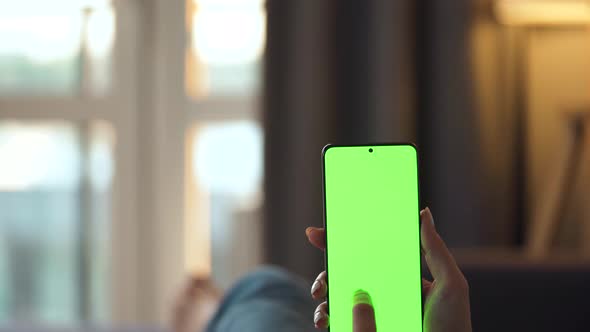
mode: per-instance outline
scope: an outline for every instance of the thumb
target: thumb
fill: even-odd
[[[376,332],[375,316],[370,295],[363,290],[358,289],[355,293],[353,297],[353,332]]]
[[[462,275],[452,255],[444,242],[436,231],[432,214],[428,207],[420,212],[421,226],[421,243],[427,265],[434,279],[440,282],[449,282]]]

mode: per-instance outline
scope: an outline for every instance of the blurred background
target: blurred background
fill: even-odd
[[[208,277],[225,290],[243,274],[266,262],[281,265],[312,280],[323,267],[323,256],[305,242],[304,227],[323,224],[320,149],[328,143],[415,141],[420,149],[422,205],[433,209],[438,230],[454,251],[471,284],[475,330],[582,330],[590,316],[583,296],[590,294],[590,191],[590,139],[587,134],[590,111],[590,0],[474,0],[438,1],[416,0],[323,1],[305,0],[0,0],[0,326],[9,330],[23,325],[40,329],[142,326],[141,331],[168,327],[175,298],[188,276]]]

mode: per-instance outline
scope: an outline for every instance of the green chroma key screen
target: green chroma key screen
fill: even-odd
[[[369,293],[375,311],[377,331],[390,332],[422,332],[421,268],[420,263],[419,216],[417,153],[414,146],[407,144],[395,145],[349,146],[329,146],[324,149],[325,222],[327,238],[328,303],[330,316],[330,332],[352,332],[352,303],[354,292],[360,289]]]

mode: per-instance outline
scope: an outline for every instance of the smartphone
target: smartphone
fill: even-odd
[[[328,145],[323,150],[324,222],[326,233],[326,246],[325,257],[328,285],[328,309],[330,317],[330,332],[351,332],[353,327],[352,302],[354,293],[359,289],[369,293],[374,307],[377,331],[422,332],[422,295],[418,171],[417,151],[414,145],[404,143],[349,146]]]

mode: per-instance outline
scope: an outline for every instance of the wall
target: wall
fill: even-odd
[[[565,29],[535,29],[529,32],[527,61],[528,65],[527,71],[528,135],[528,163],[527,167],[530,178],[527,189],[533,220],[545,218],[544,213],[559,189],[555,182],[563,173],[572,141],[571,112],[583,108],[590,112],[590,30],[581,27]],[[560,221],[562,225],[556,228],[560,247],[575,247],[583,239],[579,237],[585,208],[584,203],[590,195],[588,188],[578,185],[574,185],[575,194],[566,207],[567,212]],[[575,183],[580,184],[588,181],[590,174],[590,168],[586,167],[581,169]],[[584,151],[590,152],[587,143]]]

